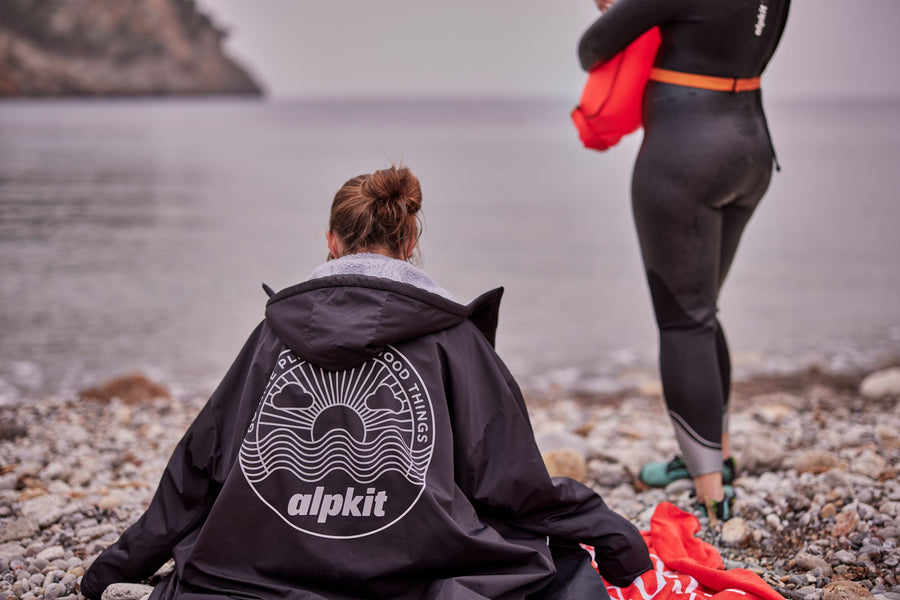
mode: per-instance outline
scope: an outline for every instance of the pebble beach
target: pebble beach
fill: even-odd
[[[732,399],[731,437],[738,465],[736,517],[722,524],[705,521],[698,535],[718,548],[727,567],[752,569],[785,598],[803,600],[900,599],[900,369],[887,366],[866,372],[834,374],[814,370],[788,375],[758,375],[735,383]],[[136,375],[67,397],[38,398],[0,407],[0,600],[79,600],[79,580],[93,559],[138,517],[149,501],[172,449],[206,399],[173,397],[164,385]],[[657,385],[647,385],[603,395],[548,389],[526,395],[537,439],[551,472],[579,478],[596,490],[615,509],[646,530],[654,507],[664,500],[691,510],[690,482],[677,481],[665,489],[645,489],[635,477],[644,461],[672,458],[677,450]],[[148,588],[119,589],[120,597],[139,599]]]

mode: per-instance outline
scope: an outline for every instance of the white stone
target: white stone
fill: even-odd
[[[63,514],[63,500],[57,496],[51,495],[44,495],[21,503],[20,508],[22,515],[34,521],[41,527],[46,527],[56,522]]]
[[[541,452],[547,453],[564,448],[570,448],[574,449],[580,453],[586,455],[589,450],[588,441],[583,437],[563,429],[558,426],[547,429],[536,434],[535,440]]]
[[[101,600],[140,600],[145,596],[151,593],[153,588],[150,586],[139,584],[119,583],[115,583],[108,586],[101,596]]]
[[[824,558],[812,555],[808,553],[801,552],[792,560],[799,569],[811,572],[818,570],[817,574],[827,577],[832,577],[832,568]]]
[[[66,557],[65,556],[65,549],[61,546],[53,546],[43,550],[37,554],[36,558],[45,559],[43,560],[52,561]]]
[[[18,556],[24,556],[25,548],[17,543],[11,542],[9,543],[4,543],[0,544],[0,559],[10,560]]]
[[[870,450],[866,450],[855,459],[851,461],[849,468],[852,472],[864,475],[869,477],[876,478],[887,468],[887,463],[882,457]]]
[[[722,543],[728,546],[737,547],[743,547],[748,541],[750,537],[750,531],[744,519],[740,517],[734,517],[723,523],[721,537]]]
[[[13,519],[0,519],[0,543],[7,542],[33,536],[39,532],[38,526],[31,519],[25,518],[15,518]]]
[[[860,393],[864,396],[870,398],[879,398],[893,396],[900,396],[900,367],[893,368],[884,370],[873,373],[864,378],[860,385]]]
[[[40,472],[39,477],[44,480],[51,480],[59,478],[66,474],[66,469],[64,465],[59,462],[51,462]]]

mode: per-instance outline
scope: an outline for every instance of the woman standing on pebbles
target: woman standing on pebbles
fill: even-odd
[[[611,583],[624,586],[651,567],[647,549],[637,529],[607,507],[599,496],[573,480],[549,478],[537,449],[521,393],[492,348],[501,289],[490,292],[464,306],[408,261],[417,247],[421,198],[419,182],[407,168],[391,168],[352,178],[335,195],[327,238],[330,260],[316,269],[308,281],[281,291],[268,300],[265,320],[256,328],[226,376],[176,448],[147,512],[92,563],[81,584],[84,596],[97,600],[109,583],[145,580],[170,558],[175,559],[175,574],[154,589],[152,599],[233,597],[258,598],[603,598],[606,589],[578,542],[594,545],[600,573]]]
[[[659,26],[661,43],[643,99],[644,139],[634,168],[632,187],[633,213],[660,335],[660,366],[664,395],[683,457],[644,466],[640,478],[651,486],[664,486],[677,479],[692,477],[699,504],[722,520],[729,518],[734,494],[728,485],[736,472],[728,444],[727,417],[731,364],[724,333],[716,315],[718,298],[745,226],[768,186],[775,157],[762,106],[758,80],[774,52],[786,23],[790,0],[596,0],[604,12],[583,35],[578,49],[582,66],[586,71],[608,60],[653,26]]]

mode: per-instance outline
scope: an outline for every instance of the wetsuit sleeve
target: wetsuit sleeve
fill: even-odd
[[[216,498],[233,461],[234,448],[252,416],[252,407],[243,408],[241,398],[260,398],[265,379],[254,372],[265,368],[259,356],[263,324],[252,334],[225,377],[176,447],[164,471],[155,494],[146,512],[116,542],[101,553],[86,572],[81,583],[82,595],[93,600],[98,600],[107,586],[116,582],[139,582],[149,577],[172,556],[173,547],[202,524]]]
[[[678,14],[681,9],[682,0],[618,0],[597,19],[582,35],[578,48],[578,53],[582,68],[587,71],[604,63],[623,50],[643,33]]]
[[[607,507],[601,497],[585,486],[571,479],[549,477],[536,444],[522,395],[511,375],[490,346],[483,342],[466,349],[451,373],[453,394],[451,410],[454,423],[454,444],[457,484],[481,514],[493,521],[505,523],[540,536],[546,536],[556,545],[590,544],[596,548],[596,559],[601,575],[614,585],[628,585],[639,575],[652,567],[648,550],[637,528]]]

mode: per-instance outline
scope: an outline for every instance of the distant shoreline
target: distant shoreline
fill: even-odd
[[[660,382],[654,368],[637,369],[640,375],[629,374],[604,378],[602,384],[597,384],[597,378],[582,380],[577,379],[566,385],[554,380],[552,376],[519,374],[516,379],[527,400],[539,407],[562,397],[585,404],[616,404],[632,398],[656,398],[662,400]],[[867,375],[900,366],[900,355],[884,358],[868,365],[842,370],[829,370],[817,365],[805,366],[786,371],[749,370],[735,373],[732,382],[733,394],[738,397],[780,392],[797,393],[815,383],[848,393],[856,391]],[[86,375],[82,385],[58,390],[43,389],[39,386],[18,385],[0,379],[0,408],[48,401],[57,402],[79,397],[87,389],[107,381],[134,376],[146,377],[147,370],[137,368],[110,370],[104,374]],[[157,380],[161,385],[173,390],[173,397],[186,401],[207,398],[212,392],[223,374],[205,377],[206,384],[151,375],[149,380]],[[20,365],[32,365],[21,360]],[[33,365],[24,369],[33,369],[39,366]],[[40,376],[32,373],[32,380]]]

